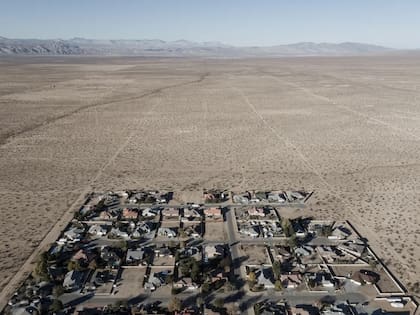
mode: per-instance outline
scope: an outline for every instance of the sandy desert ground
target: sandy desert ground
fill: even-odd
[[[419,206],[420,200],[420,56],[388,57],[297,58],[245,60],[200,60],[196,59],[60,57],[0,59],[0,210],[0,288],[4,287],[61,216],[87,191],[132,188],[156,188],[176,191],[179,200],[200,196],[202,188],[259,189],[303,188],[316,191],[308,205],[315,216],[350,219],[361,232],[368,237],[374,248],[409,289],[415,289],[420,280]]]

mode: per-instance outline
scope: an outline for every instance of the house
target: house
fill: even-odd
[[[192,257],[196,259],[198,262],[201,258],[201,252],[199,248],[194,246],[190,246],[192,247],[187,247],[183,249],[180,249],[179,252],[181,257]]]
[[[306,196],[305,197],[305,193],[298,191],[293,191],[289,194],[293,199],[300,200],[304,200]]]
[[[139,238],[143,235],[148,234],[152,231],[152,227],[147,223],[149,222],[141,222],[134,228],[132,233],[131,236],[133,238]]]
[[[158,236],[161,236],[169,238],[174,238],[178,235],[177,234],[173,229],[169,228],[162,227],[158,229]]]
[[[259,236],[259,234],[256,230],[256,227],[250,226],[252,227],[245,227],[240,230],[240,233],[250,237],[255,238]]]
[[[248,204],[249,202],[249,198],[245,197],[247,196],[238,195],[234,195],[233,198],[232,197],[234,203],[244,204]]]
[[[131,204],[135,204],[139,201],[135,195],[132,196],[128,198],[128,202]]]
[[[249,215],[249,216],[264,217],[266,216],[264,209],[262,208],[253,207],[253,208],[247,210],[247,211]]]
[[[274,284],[274,280],[272,270],[268,268],[263,268],[265,267],[261,266],[259,273],[257,277],[257,281],[258,285],[260,285],[264,286],[265,289],[272,289],[275,287]]]
[[[201,216],[199,212],[197,210],[193,209],[184,208],[183,211],[183,218],[190,219],[194,219],[201,218]]]
[[[206,218],[217,219],[221,219],[222,217],[222,213],[221,208],[211,207],[213,208],[206,208],[204,211],[204,215],[205,213]]]
[[[99,216],[100,220],[116,220],[118,217],[119,213],[119,209],[112,209],[114,210],[102,211],[100,212]]]
[[[179,289],[184,289],[187,291],[194,291],[198,289],[200,287],[195,283],[194,283],[190,277],[183,277],[183,278],[173,284],[173,287]]]
[[[332,232],[331,235],[328,236],[329,239],[333,239],[340,240],[346,239],[351,235],[351,231],[346,228],[342,226],[337,226],[339,227],[335,227]]]
[[[286,200],[283,194],[277,193],[269,193],[267,197],[267,198],[269,202],[280,203],[284,203]]]
[[[129,192],[127,191],[117,191],[116,193],[119,198],[122,198],[127,199],[129,196]]]
[[[228,193],[225,191],[211,190],[213,191],[205,191],[204,190],[203,195],[205,202],[215,203],[217,202],[221,202],[225,201],[228,197]]]
[[[294,249],[296,255],[299,256],[308,256],[312,254],[314,249],[308,246],[302,246]]]
[[[335,284],[334,279],[331,275],[332,274],[327,273],[324,271],[320,271],[310,274],[304,274],[307,278],[309,286],[313,287],[316,286],[321,286],[325,288],[334,288]]]
[[[205,245],[204,248],[204,257],[207,259],[211,259],[217,257],[224,256],[224,249],[222,245]]]
[[[296,237],[301,238],[302,238],[306,237],[306,233],[300,222],[298,220],[294,220],[293,223],[293,229],[295,232]]]
[[[173,257],[172,253],[170,249],[166,247],[159,247],[161,248],[156,248],[154,251],[156,257]]]
[[[353,310],[351,309],[347,303],[339,303],[341,304],[336,304],[328,306],[322,309],[320,312],[321,315],[351,315],[355,314]],[[382,314],[384,314],[384,312],[379,312]]]
[[[121,264],[121,259],[114,249],[113,249],[109,247],[105,246],[101,248],[101,252],[100,254],[101,258],[105,261],[109,268],[118,268]]]
[[[280,277],[281,282],[283,287],[286,289],[293,289],[298,287],[302,282],[302,276],[299,274],[295,274],[283,275],[283,273]]]
[[[147,282],[145,283],[144,287],[147,291],[147,289],[153,291],[160,287],[163,283],[162,284],[162,279],[159,278],[155,273],[151,273]]]
[[[217,274],[213,275],[210,276],[210,281],[211,283],[215,283],[221,281],[226,282],[228,280],[227,277],[224,276],[222,272],[218,272]]]
[[[137,210],[132,209],[128,208],[124,208],[122,212],[122,218],[125,219],[130,219],[134,220],[138,218],[138,214]]]
[[[107,229],[100,225],[95,224],[89,227],[88,234],[95,236],[100,236],[98,237],[105,236],[107,233]]]
[[[259,314],[262,315],[289,315],[288,308],[284,303],[280,304],[281,303],[268,302],[264,302],[259,304]]]
[[[81,236],[81,235],[84,231],[85,230],[80,228],[74,227],[73,227],[63,233],[63,235],[66,239],[71,241],[80,240]]]
[[[274,252],[274,258],[277,260],[281,261],[281,262],[291,257],[291,252],[286,248],[282,246],[276,246]]]
[[[267,198],[267,193],[263,191],[257,191],[256,193],[255,191],[254,198],[252,198],[258,200],[258,202],[265,201]]]
[[[109,234],[118,237],[125,239],[129,239],[130,237],[126,231],[123,231],[118,228],[112,228]]]
[[[380,275],[370,270],[365,270],[361,269],[353,274],[350,280],[354,283],[358,285],[365,284],[374,284],[378,282],[380,278]]]
[[[297,307],[292,306],[291,305],[290,310],[291,315],[310,315],[309,311],[301,307],[295,306]]]
[[[126,259],[126,263],[129,264],[141,264],[139,263],[143,260],[144,256],[145,253],[143,249],[139,248],[134,248],[136,249],[129,249],[127,250]]]
[[[95,206],[91,204],[86,204],[85,206],[84,204],[80,210],[80,214],[82,214],[84,216],[88,214],[90,212],[95,209]]]
[[[321,277],[320,284],[324,287],[328,288],[332,288],[334,287],[334,283],[331,277],[332,276],[327,276],[324,274],[322,274]]]
[[[166,208],[162,210],[162,216],[165,218],[178,218],[179,216],[179,210],[174,208]]]
[[[200,231],[200,226],[198,225],[194,225],[196,226],[189,226],[185,228],[184,229],[185,234],[189,237],[198,238],[202,237],[201,236]]]
[[[142,216],[144,217],[151,218],[156,216],[157,214],[157,210],[151,209],[152,208],[147,208],[143,210],[142,211]]]
[[[39,301],[35,307],[33,304],[28,306],[19,306],[13,307],[9,314],[14,315],[36,315],[41,314],[39,308]]]
[[[366,245],[362,240],[355,240],[353,241],[348,241],[344,243],[339,244],[337,247],[337,248],[350,254],[354,256],[359,257],[365,252],[367,246]]]
[[[74,291],[81,288],[83,281],[84,276],[84,272],[80,271],[72,270],[66,274],[63,282],[63,286],[64,290],[73,291]]]
[[[83,261],[88,263],[94,259],[96,255],[90,251],[88,250],[81,249],[75,253],[72,257],[71,260],[74,261]]]
[[[177,310],[175,313],[175,315],[191,315],[196,314],[196,311],[194,309],[190,308],[184,308],[184,309],[178,312]]]
[[[166,280],[168,276],[172,274],[170,270],[163,270],[165,271],[155,272],[151,272],[151,273],[147,282],[145,283],[144,288],[153,291],[158,288],[167,283]]]

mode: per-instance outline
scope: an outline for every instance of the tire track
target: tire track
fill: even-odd
[[[119,103],[123,102],[136,100],[151,96],[162,92],[167,89],[180,87],[191,84],[203,82],[202,81],[210,74],[208,73],[203,74],[197,79],[190,81],[179,83],[157,88],[139,95],[129,97],[115,100],[84,105],[76,109],[64,114],[49,118],[48,118],[42,122],[31,125],[24,128],[20,130],[15,132],[11,132],[7,133],[0,138],[0,147],[10,142],[14,138],[23,134],[33,131],[37,129],[56,122],[63,119],[81,112],[88,109],[101,107]]]

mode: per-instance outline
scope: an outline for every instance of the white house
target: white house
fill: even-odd
[[[96,224],[93,225],[89,227],[88,233],[95,236],[105,236],[107,234],[107,230],[101,226]]]
[[[110,234],[114,235],[118,237],[125,238],[123,239],[128,239],[130,238],[127,232],[123,231],[119,230],[121,229],[116,228],[112,228],[110,232]]]
[[[156,211],[151,209],[152,208],[147,208],[143,210],[142,211],[142,216],[145,217],[155,217],[157,215]]]
[[[167,237],[169,238],[173,238],[177,236],[176,232],[170,228],[168,228],[162,227],[158,229],[158,235],[161,236]]]
[[[135,263],[139,262],[143,259],[144,255],[144,250],[140,248],[136,248],[138,249],[128,249],[126,257],[126,262],[129,263]]]
[[[255,238],[259,236],[259,234],[255,229],[254,227],[246,227],[242,229],[241,228],[240,233],[248,236],[249,236],[253,238]]]

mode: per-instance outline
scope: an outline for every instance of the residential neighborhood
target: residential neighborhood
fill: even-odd
[[[288,315],[309,314],[318,315],[395,314],[415,314],[418,304],[382,262],[365,239],[349,221],[318,220],[313,216],[300,215],[302,205],[312,193],[293,191],[242,194],[234,195],[230,204],[228,190],[205,190],[202,203],[175,204],[172,200],[173,193],[131,191],[91,193],[55,242],[40,255],[34,269],[3,311],[4,314],[272,314]],[[283,203],[290,203],[287,211]]]

